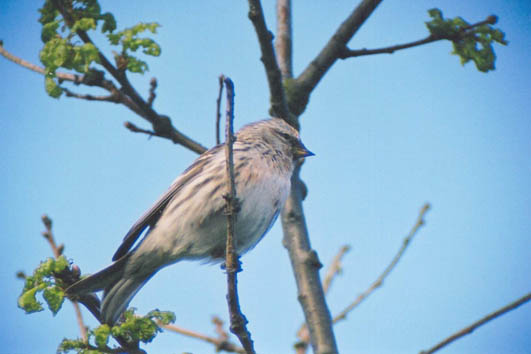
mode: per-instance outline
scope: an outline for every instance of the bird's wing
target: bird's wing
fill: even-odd
[[[188,169],[184,171],[182,175],[176,179],[170,187],[155,203],[149,210],[145,212],[131,228],[125,236],[120,246],[113,256],[112,260],[115,261],[126,255],[138,238],[146,228],[154,226],[159,219],[168,204],[182,188],[185,185],[199,173],[201,172],[203,168],[211,159],[211,158],[219,148],[219,145],[218,145],[200,156]]]

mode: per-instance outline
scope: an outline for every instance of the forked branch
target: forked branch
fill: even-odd
[[[374,49],[364,49],[352,50],[344,47],[339,56],[342,59],[344,59],[361,56],[379,54],[391,54],[396,51],[410,48],[442,40],[447,40],[456,41],[468,35],[469,31],[486,24],[493,24],[497,21],[495,16],[489,16],[487,19],[471,25],[462,28],[460,32],[454,35],[450,35],[442,34],[438,35],[432,34],[423,39],[403,44]]]
[[[282,118],[290,124],[298,129],[298,120],[290,114],[286,99],[283,85],[281,72],[278,65],[275,52],[273,45],[273,35],[267,27],[260,0],[248,0],[249,7],[249,11],[248,15],[253,25],[259,41],[261,53],[261,60],[264,66],[270,92],[270,104],[271,102],[270,114],[274,117]]]

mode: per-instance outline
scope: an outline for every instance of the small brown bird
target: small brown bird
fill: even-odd
[[[225,254],[227,217],[224,212],[226,203],[224,196],[227,192],[226,162],[223,144],[214,147],[204,153],[174,181],[170,187],[159,199],[131,228],[113,257],[114,263],[97,273],[79,281],[67,289],[67,295],[73,297],[104,289],[101,311],[102,321],[113,325],[142,286],[160,269],[181,260],[194,259],[213,261],[223,261]],[[290,180],[296,160],[313,155],[301,142],[298,132],[282,119],[272,118],[244,126],[237,134],[233,147],[234,155],[234,169],[236,193],[240,205],[235,224],[235,249],[239,256],[254,247],[274,223],[287,198],[290,188]],[[132,248],[136,241],[147,228],[146,234],[138,245]]]

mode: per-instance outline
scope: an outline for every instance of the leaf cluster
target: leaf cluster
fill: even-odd
[[[425,23],[432,36],[439,38],[445,38],[452,41],[453,45],[453,50],[452,54],[458,55],[463,65],[470,61],[474,62],[478,70],[482,72],[487,72],[495,69],[495,61],[496,57],[492,45],[493,41],[506,46],[505,34],[499,29],[493,27],[497,20],[496,16],[491,16],[483,23],[476,26],[470,24],[461,17],[456,17],[452,19],[445,19],[442,13],[439,9],[430,9],[428,13],[432,20]]]
[[[124,69],[137,73],[144,73],[148,68],[147,63],[130,54],[140,48],[145,55],[159,56],[162,48],[152,39],[139,37],[142,32],[149,31],[156,34],[158,23],[141,23],[116,33],[117,25],[114,15],[108,12],[102,13],[101,8],[97,0],[45,0],[43,7],[39,11],[41,15],[38,21],[42,24],[41,37],[44,45],[40,52],[40,60],[44,64],[46,72],[45,79],[45,89],[50,96],[56,98],[60,97],[63,91],[55,75],[56,69],[61,68],[75,71],[81,74],[86,74],[93,70],[92,65],[100,63],[100,54],[98,49],[93,43],[85,41],[79,41],[79,35],[100,28],[101,33],[105,34],[109,43],[113,46],[120,46],[120,58],[117,58],[117,62],[125,62]]]
[[[137,343],[141,341],[145,343],[151,342],[161,330],[159,324],[167,324],[175,322],[175,316],[173,312],[154,310],[143,316],[136,316],[133,309],[129,309],[124,314],[124,320],[117,325],[111,326],[104,324],[88,332],[88,343],[80,339],[71,340],[64,338],[58,349],[58,353],[66,353],[70,351],[75,351],[80,354],[103,353],[111,353],[120,352],[120,348],[111,348],[109,345],[109,340],[111,336],[121,338],[130,343]]]
[[[55,277],[69,268],[69,263],[63,255],[57,259],[49,258],[45,261],[41,262],[39,266],[35,269],[32,275],[25,278],[25,282],[23,290],[18,299],[18,306],[27,313],[39,312],[43,310],[42,302],[37,299],[37,294],[42,292],[42,296],[51,312],[55,315],[61,307],[64,301],[64,294],[63,287],[60,280]]]

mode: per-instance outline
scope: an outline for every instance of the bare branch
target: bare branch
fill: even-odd
[[[455,41],[461,39],[469,34],[470,30],[486,24],[493,24],[495,17],[490,16],[485,20],[462,28],[460,32],[455,35],[436,35],[432,34],[423,39],[403,44],[375,49],[366,49],[352,50],[345,47],[344,48],[339,55],[339,58],[344,59],[361,56],[388,53],[386,54],[391,54],[396,51],[418,46],[441,40],[448,40]]]
[[[226,201],[227,231],[225,266],[227,274],[227,285],[228,289],[227,300],[229,309],[230,321],[230,329],[238,338],[248,354],[255,354],[254,347],[250,332],[246,328],[247,321],[240,309],[237,288],[237,272],[241,271],[239,257],[234,246],[234,231],[235,221],[239,208],[239,202],[237,198],[236,193],[234,174],[233,151],[234,135],[233,130],[234,108],[234,87],[231,78],[224,78],[224,82],[227,90],[226,127],[225,153],[226,157],[226,169],[228,190],[225,196]]]
[[[91,101],[104,101],[116,103],[122,103],[120,99],[121,98],[114,94],[102,96],[96,96],[89,94],[82,94],[76,93],[66,88],[62,88],[66,96]]]
[[[293,66],[292,59],[293,61],[292,48],[292,12],[291,0],[277,0],[277,4],[276,8],[277,12],[277,35],[275,43],[275,47],[277,55],[277,60],[283,79],[289,78],[293,78]]]
[[[123,92],[146,114],[141,116],[152,124],[157,136],[166,138],[191,150],[200,154],[207,150],[206,148],[180,132],[173,126],[169,117],[161,115],[155,112],[151,106],[145,101],[142,98],[130,83],[124,71],[119,70],[113,66],[107,58],[98,49],[98,53],[101,64],[122,86]],[[94,44],[88,35],[85,31],[78,30],[77,34],[84,42]],[[62,13],[63,17],[67,18],[68,16],[64,10]]]
[[[330,288],[332,282],[336,275],[342,272],[342,268],[341,261],[343,257],[350,249],[350,245],[343,245],[329,266],[323,281],[323,290],[326,296]],[[299,340],[295,345],[297,353],[306,353],[306,351],[310,341],[310,337],[308,328],[306,324],[303,324],[297,332],[297,336]]]
[[[319,270],[322,266],[315,251],[311,249],[308,230],[306,225],[302,203],[303,186],[299,176],[301,166],[297,165],[291,179],[291,191],[283,209],[281,217],[284,237],[283,244],[288,251],[294,273],[298,291],[298,298],[304,313],[306,323],[310,331],[310,339],[314,353],[338,353],[330,313],[326,303],[323,289],[319,274]]]
[[[159,322],[158,325],[163,328],[170,331],[181,334],[185,336],[195,338],[212,344],[216,347],[216,351],[223,351],[235,353],[246,354],[246,351],[242,348],[233,343],[226,340],[220,338],[220,339],[206,335],[180,327],[175,325],[169,324],[166,325]]]
[[[380,275],[369,287],[369,288],[359,295],[355,300],[336,316],[334,317],[333,322],[335,323],[346,318],[347,314],[360,304],[364,300],[374,291],[378,288],[381,287],[385,279],[395,267],[405,252],[411,241],[416,234],[420,227],[421,227],[425,224],[424,217],[426,213],[430,208],[430,204],[426,203],[420,210],[416,223],[404,239],[401,247],[390,263]]]
[[[45,69],[39,66],[25,60],[12,54],[6,50],[0,41],[0,54],[7,59],[25,68],[40,74],[45,75]],[[56,75],[61,80],[69,81],[77,83],[81,83],[83,76],[67,73],[57,72]]]
[[[157,133],[153,131],[140,128],[135,125],[131,122],[127,121],[128,122],[124,122],[124,124],[125,128],[126,128],[132,132],[136,133],[140,133],[147,134],[150,138],[153,136],[158,136],[160,137]]]
[[[56,259],[60,257],[65,249],[63,244],[57,246],[52,232],[52,221],[48,215],[44,214],[41,218],[46,229],[47,230],[42,233],[48,242]],[[88,336],[86,327],[84,323],[81,311],[79,305],[76,301],[71,301],[75,311],[77,321],[83,341],[86,343],[88,340]]]
[[[308,102],[310,94],[327,72],[340,56],[349,41],[381,2],[383,0],[363,0],[339,27],[325,46],[316,57],[297,78],[295,84],[297,89],[289,98],[289,108],[294,114],[299,115],[303,112]]]
[[[492,320],[518,307],[531,300],[531,293],[529,293],[524,296],[513,302],[499,309],[494,312],[487,315],[469,326],[462,329],[442,341],[433,347],[427,350],[419,352],[421,354],[430,354],[435,352],[456,340],[464,336],[473,332],[474,330]]]
[[[323,289],[326,295],[328,292],[332,282],[336,275],[340,274],[342,270],[342,266],[341,261],[343,257],[350,249],[350,245],[343,245],[337,254],[334,258],[327,271],[325,277],[323,281]]]
[[[162,137],[169,139],[173,142],[181,145],[197,153],[206,152],[206,148],[180,132],[172,125],[168,117],[160,115],[153,110],[149,102],[144,101],[144,100],[133,87],[128,80],[124,70],[117,69],[98,49],[98,54],[100,63],[122,86],[121,90],[127,98],[121,97],[121,102],[152,124],[155,131]],[[105,88],[113,94],[118,90],[111,89],[108,85],[114,87],[113,83],[107,80],[103,80],[94,83],[86,81],[87,75],[80,76],[76,75],[61,73],[56,73],[56,77],[60,80],[71,81],[77,84],[86,84],[90,86],[99,86]],[[46,71],[40,67],[23,60],[5,51],[0,41],[0,54],[12,61],[24,67],[44,75]],[[59,11],[63,17],[67,25],[71,28],[74,23],[71,13],[71,9],[67,9],[69,3],[56,0],[52,0],[53,4]],[[76,33],[83,42],[94,44],[86,32],[78,29]]]
[[[271,105],[270,112],[271,116],[282,118],[290,124],[298,129],[298,121],[289,111],[282,82],[282,76],[279,68],[277,62],[274,48],[272,43],[273,39],[273,35],[266,26],[264,15],[260,0],[248,0],[249,7],[249,11],[248,15],[253,25],[259,41],[261,53],[261,60],[263,63],[268,81],[268,85],[270,90],[270,101]]]
[[[224,76],[220,75],[218,79],[219,79],[219,90],[218,97],[216,101],[216,130],[215,134],[216,138],[216,145],[219,145],[221,142],[220,135],[220,131],[221,109],[221,100],[223,91],[224,83]]]

